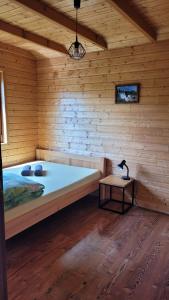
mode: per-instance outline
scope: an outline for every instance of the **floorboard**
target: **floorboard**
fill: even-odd
[[[25,231],[7,242],[8,272],[8,278],[9,300],[93,300],[97,299],[104,300],[169,300],[169,216],[137,208],[133,208],[124,216],[97,209],[97,202],[95,197],[87,197],[63,210],[55,215]]]

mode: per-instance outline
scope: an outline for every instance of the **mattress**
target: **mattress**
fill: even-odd
[[[57,198],[82,186],[93,181],[100,179],[101,175],[100,171],[95,169],[86,168],[66,165],[64,164],[59,164],[51,162],[41,161],[35,161],[27,164],[31,165],[31,169],[34,170],[36,164],[42,164],[45,175],[41,177],[34,176],[34,175],[26,177],[34,181],[42,184],[45,186],[44,193],[40,197],[23,204],[22,204],[17,207],[11,209],[5,213],[5,221],[11,220],[14,216],[17,217],[34,209],[53,200],[57,201]],[[23,168],[26,164],[21,165],[2,169],[4,173],[9,173],[7,172],[14,173],[20,175]]]

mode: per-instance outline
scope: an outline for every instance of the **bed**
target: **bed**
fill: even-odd
[[[40,177],[32,175],[30,179],[45,186],[43,194],[39,197],[10,209],[5,212],[5,230],[6,240],[53,214],[72,203],[97,190],[99,179],[105,174],[105,162],[104,158],[96,157],[89,157],[78,155],[74,155],[47,150],[37,149],[36,152],[36,161],[30,163],[33,170],[36,164],[43,164],[44,176]],[[23,168],[24,164],[16,166],[3,169],[4,174],[5,173],[11,172],[19,176]]]

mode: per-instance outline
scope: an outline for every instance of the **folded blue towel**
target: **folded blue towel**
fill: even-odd
[[[35,170],[34,175],[37,176],[43,176],[43,169],[42,165],[38,164],[40,165],[36,165],[35,168]]]
[[[31,166],[29,165],[25,165],[23,168],[22,172],[21,170],[21,175],[24,176],[30,176],[31,174]]]

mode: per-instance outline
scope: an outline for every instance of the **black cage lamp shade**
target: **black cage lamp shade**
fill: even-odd
[[[86,52],[82,44],[78,41],[77,30],[77,14],[78,10],[80,7],[80,5],[81,1],[79,0],[74,0],[74,7],[76,10],[76,38],[75,42],[72,43],[68,51],[70,57],[76,60],[80,60],[81,59],[85,56]]]
[[[120,164],[118,164],[118,166],[122,171],[124,167],[125,166],[127,170],[127,175],[126,176],[122,176],[122,179],[125,180],[130,180],[129,173],[129,167],[127,165],[125,160],[122,160]]]
[[[86,52],[83,46],[80,42],[79,43],[77,37],[76,40],[74,43],[72,43],[68,51],[70,57],[74,59],[78,60],[84,57],[86,53]]]

